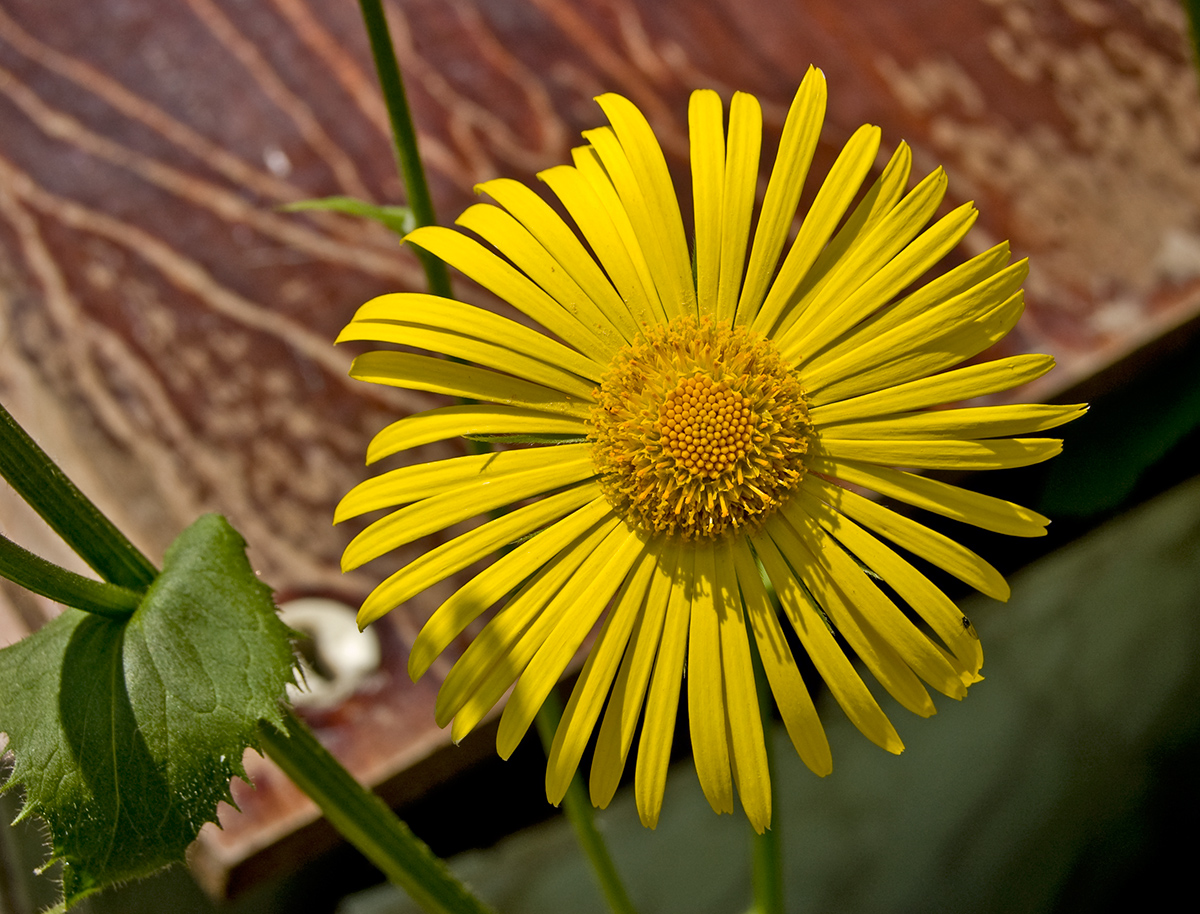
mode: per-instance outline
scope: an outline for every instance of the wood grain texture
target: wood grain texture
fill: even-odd
[[[253,564],[281,594],[330,593],[355,602],[385,572],[375,567],[343,578],[337,560],[354,529],[330,526],[333,504],[364,475],[361,459],[370,436],[398,414],[432,405],[430,398],[357,384],[345,376],[352,353],[330,342],[360,302],[382,292],[423,287],[416,261],[383,229],[332,214],[281,214],[282,203],[336,193],[402,203],[365,38],[353,0],[5,0],[0,15],[0,399],[153,559],[199,512],[219,510],[247,537]],[[580,131],[601,122],[592,96],[612,89],[635,100],[653,123],[681,182],[686,180],[686,98],[694,87],[750,91],[761,97],[772,151],[794,88],[811,62],[826,71],[832,99],[817,158],[820,172],[860,122],[882,125],[886,154],[905,138],[922,172],[944,163],[952,177],[947,207],[974,198],[983,214],[960,257],[1009,237],[1018,256],[1032,256],[1027,314],[1003,351],[1051,351],[1062,365],[1032,397],[1065,388],[1196,315],[1200,302],[1200,109],[1179,6],[1171,0],[920,0],[912,3],[763,0],[397,0],[388,6],[438,210],[447,222],[473,200],[473,184],[500,175],[536,183],[536,171],[567,159]],[[390,616],[385,628],[385,670],[366,692],[315,723],[355,772],[371,782],[391,776],[443,741],[430,712],[434,683],[413,687],[401,671],[407,644],[445,587]],[[214,884],[314,815],[287,785],[256,762],[259,790],[237,792],[246,814],[223,816],[226,831],[205,836],[196,856]],[[53,559],[71,561],[12,495],[0,493],[0,523],[7,534]],[[0,586],[0,639],[10,642],[54,612],[52,605]],[[420,449],[417,460],[456,453],[447,445]]]

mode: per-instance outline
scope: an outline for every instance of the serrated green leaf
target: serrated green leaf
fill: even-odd
[[[49,825],[51,860],[63,862],[64,901],[68,905],[112,883],[146,875],[179,860],[204,823],[215,820],[217,802],[229,799],[229,779],[244,774],[241,758],[246,747],[258,748],[258,721],[282,725],[280,702],[294,672],[290,631],[276,615],[269,588],[258,581],[245,556],[245,541],[222,517],[207,514],[185,530],[165,554],[164,568],[133,615],[121,621],[70,609],[24,640],[0,651],[0,731],[7,732],[15,761],[7,787],[22,785],[26,799],[20,818],[37,815]]]
[[[349,215],[375,220],[402,237],[412,231],[416,226],[416,221],[411,208],[401,206],[372,204],[356,198],[347,196],[333,196],[299,201],[285,205],[281,209],[286,212],[294,212],[316,210],[334,211]]]

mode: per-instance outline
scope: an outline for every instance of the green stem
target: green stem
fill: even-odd
[[[377,795],[363,787],[319,742],[306,725],[287,709],[282,731],[265,722],[260,722],[259,731],[266,754],[317,804],[332,825],[385,874],[391,882],[406,892],[418,905],[431,914],[490,914],[491,909],[476,898],[452,875],[447,867],[388,807]]]
[[[580,776],[576,773],[565,795],[563,804],[579,845],[590,864],[611,910],[616,914],[637,914],[621,880],[602,836],[596,826],[593,809]],[[556,692],[552,691],[536,716],[537,729],[547,756],[550,752],[555,732],[561,718],[562,706]]]
[[[755,914],[783,914],[783,874],[780,829],[781,812],[779,808],[776,764],[774,760],[774,718],[769,684],[756,649],[754,638],[751,633],[750,640],[756,687],[762,721],[768,767],[770,775],[772,820],[771,826],[760,835],[752,832],[752,878]]]
[[[58,566],[32,553],[0,534],[0,575],[27,589],[64,605],[112,618],[122,619],[131,615],[141,602],[142,594],[115,584],[93,580]]]
[[[1200,0],[1184,0],[1183,5],[1189,20],[1189,36],[1191,40],[1193,51],[1193,63],[1196,68],[1200,68]]]
[[[392,131],[396,157],[410,206],[418,227],[437,223],[417,143],[416,133],[408,104],[401,73],[383,9],[381,0],[359,0],[360,5]],[[444,297],[452,297],[449,277],[443,262],[430,253],[418,248],[416,252],[424,267],[431,292]]]
[[[106,581],[134,591],[144,591],[157,576],[157,569],[76,487],[0,404],[0,474],[13,488],[79,556]]]

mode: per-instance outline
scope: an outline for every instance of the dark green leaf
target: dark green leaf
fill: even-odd
[[[347,196],[332,196],[330,197],[305,200],[285,205],[281,209],[288,212],[315,210],[330,210],[354,216],[372,219],[379,222],[392,231],[401,236],[408,234],[417,226],[412,210],[407,207],[378,205]]]
[[[1161,459],[1200,426],[1200,374],[1196,373],[1193,350],[1187,350],[1156,365],[1120,390],[1095,402],[1088,417],[1064,432],[1065,451],[1049,465],[1043,495],[1037,507],[1049,516],[1089,517],[1118,508],[1152,472]]]
[[[0,474],[75,552],[106,581],[142,592],[155,576],[158,570],[75,486],[0,404]]]
[[[229,799],[229,779],[244,774],[241,759],[246,746],[257,747],[259,719],[282,725],[280,703],[294,663],[289,630],[276,616],[269,589],[258,581],[246,559],[243,539],[218,515],[206,515],[186,529],[166,553],[164,568],[133,615],[121,621],[69,609],[27,639],[0,651],[0,731],[7,732],[15,761],[8,787],[21,784],[26,796],[21,818],[36,815],[48,823],[53,860],[62,860],[64,897],[68,905],[114,882],[142,876],[179,860],[204,823],[215,819],[217,801]]]

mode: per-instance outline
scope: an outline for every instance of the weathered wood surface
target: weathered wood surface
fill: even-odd
[[[335,193],[400,203],[386,127],[355,3],[300,0],[4,0],[0,22],[0,398],[153,559],[200,511],[219,510],[248,538],[252,563],[283,596],[321,592],[358,600],[382,571],[341,576],[337,560],[352,531],[328,524],[336,500],[365,474],[360,463],[369,436],[401,412],[428,406],[426,399],[357,384],[345,377],[351,354],[329,343],[357,306],[376,293],[423,286],[415,261],[385,230],[337,216],[281,214],[281,203]],[[686,101],[693,87],[751,91],[763,99],[768,130],[776,135],[793,90],[810,62],[828,75],[832,99],[818,160],[825,165],[862,121],[882,125],[886,153],[902,138],[913,144],[918,169],[948,166],[951,205],[973,198],[983,213],[964,254],[1011,237],[1016,254],[1033,256],[1027,314],[1005,349],[1054,352],[1061,365],[1041,395],[1069,386],[1195,316],[1200,307],[1200,110],[1179,5],[1171,0],[839,2],[828,0],[399,0],[388,5],[439,210],[446,222],[472,200],[472,184],[501,174],[531,181],[538,170],[565,160],[579,133],[602,119],[591,97],[608,89],[628,95],[647,113],[682,179],[686,177]],[[425,598],[391,617],[383,629],[385,669],[359,696],[314,723],[359,775],[373,782],[396,772],[445,739],[432,725],[431,686],[413,687],[402,673],[404,647],[435,600]],[[259,791],[237,791],[246,814],[224,816],[225,831],[205,835],[196,856],[214,881],[313,815],[288,786],[259,766]],[[9,535],[52,559],[71,560],[10,493],[0,493],[0,523]],[[0,588],[0,643],[14,640],[55,610],[5,585]]]

